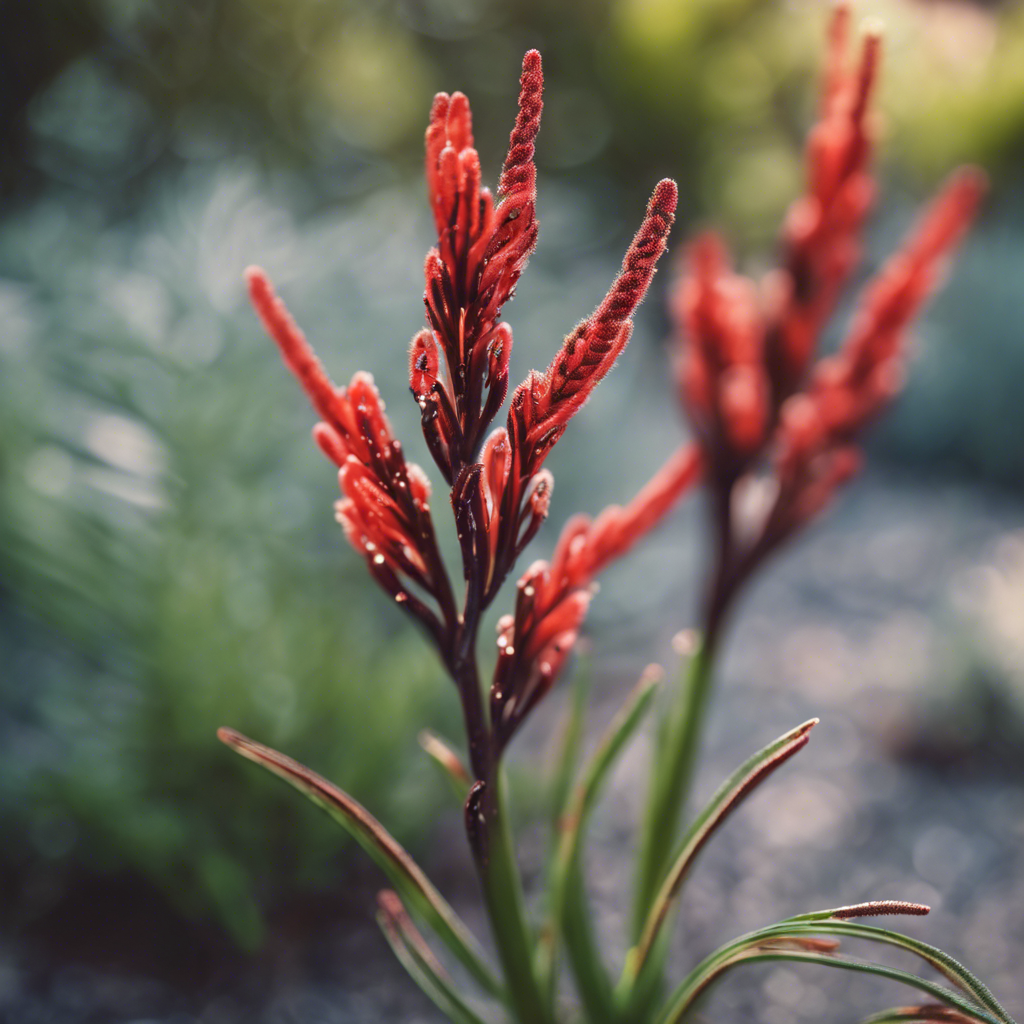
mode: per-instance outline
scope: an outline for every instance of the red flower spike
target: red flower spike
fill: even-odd
[[[448,369],[443,380],[429,383],[413,362],[413,389],[424,411],[423,425],[430,449],[450,484],[473,459],[488,425],[498,412],[507,392],[511,333],[507,325],[496,324],[502,305],[508,300],[536,242],[534,141],[540,124],[542,77],[539,53],[531,50],[524,58],[518,114],[500,184],[503,199],[496,209],[488,190],[481,188],[480,164],[473,143],[469,102],[462,93],[436,96],[426,137],[426,174],[438,235],[438,246],[428,254],[425,267],[427,318]]]
[[[942,265],[968,229],[986,188],[982,172],[969,168],[956,172],[933,202],[899,252],[890,259],[866,290],[848,336],[836,356],[820,361],[806,396],[794,396],[783,409],[781,436],[781,462],[787,475],[796,472],[790,464],[796,459],[809,459],[816,449],[846,443],[853,439],[897,392],[901,384],[906,332],[926,299],[936,287]],[[807,425],[813,417],[817,428],[811,431]],[[808,402],[814,406],[813,414],[807,408]]]
[[[673,454],[626,507],[610,506],[597,516],[590,530],[588,568],[590,574],[596,574],[612,561],[623,556],[644,536],[659,523],[698,480],[702,469],[702,462],[698,449],[692,445],[683,445]]]
[[[648,205],[646,216],[624,259],[621,272],[604,299],[591,316],[580,323],[566,339],[561,349],[543,375],[533,372],[514,394],[509,415],[509,433],[522,447],[522,476],[527,478],[539,469],[549,451],[561,436],[570,420],[610,369],[628,341],[632,325],[630,318],[646,292],[654,273],[657,261],[665,249],[666,238],[673,222],[678,196],[674,181],[665,178],[657,186]]]
[[[549,563],[536,561],[519,580],[515,616],[504,616],[499,622],[499,656],[491,692],[491,708],[499,748],[505,745],[528,713],[555,682],[582,625],[591,599],[594,576],[605,566],[628,551],[640,538],[658,524],[698,477],[701,464],[697,449],[690,444],[679,449],[625,508],[610,506],[592,522],[584,515],[573,516],[565,524]],[[548,492],[540,493],[540,483],[530,499],[540,502],[546,515]]]
[[[330,460],[339,466],[339,480],[345,498],[336,505],[337,516],[350,542],[363,556],[378,582],[424,624],[440,645],[456,621],[454,598],[440,558],[429,512],[429,483],[419,467],[406,463],[400,444],[394,437],[371,375],[357,372],[347,389],[334,385],[262,271],[253,266],[246,274],[254,307],[318,413],[325,419],[313,428],[314,439]],[[438,603],[437,613],[413,596],[401,577],[422,588]],[[422,341],[423,355],[429,369],[429,345]]]
[[[867,380],[878,368],[900,358],[905,331],[937,284],[943,264],[969,228],[986,188],[986,179],[978,169],[966,168],[953,175],[933,202],[899,252],[888,261],[882,271],[867,289],[849,335],[841,351],[846,363],[849,385]],[[877,396],[883,401],[890,396],[883,393]]]
[[[692,246],[685,278],[676,289],[672,310],[682,342],[678,371],[679,389],[702,450],[703,471],[711,486],[717,560],[705,611],[705,636],[711,644],[737,591],[773,549],[819,513],[860,466],[859,436],[871,420],[901,390],[907,329],[934,288],[946,258],[968,228],[984,190],[984,178],[977,170],[960,171],[944,188],[909,239],[864,292],[848,336],[838,353],[811,366],[813,351],[860,254],[863,224],[875,191],[869,170],[877,127],[868,111],[877,80],[881,41],[877,33],[867,33],[855,68],[848,65],[850,13],[845,1],[836,6],[830,25],[819,117],[806,146],[807,190],[789,209],[782,234],[783,267],[766,278],[757,297],[749,281],[731,272],[722,243],[707,235]],[[762,473],[768,486],[756,489],[768,504],[757,509],[738,500],[743,486]]]
[[[316,411],[326,420],[330,421],[336,416],[339,402],[338,392],[305,337],[288,312],[284,304],[276,294],[264,271],[256,266],[249,266],[245,272],[251,301],[267,332],[277,345],[286,364],[299,381]]]
[[[823,82],[820,120],[809,136],[806,153],[808,192],[791,206],[783,228],[784,267],[770,278],[766,287],[773,300],[767,339],[767,360],[777,408],[802,382],[821,331],[860,256],[862,227],[874,195],[870,166],[876,129],[867,111],[876,80],[881,41],[876,33],[865,37],[859,66],[851,73],[846,64],[850,16],[847,3],[837,4],[831,21]]]
[[[712,466],[727,468],[732,475],[762,447],[769,416],[768,380],[763,367],[763,329],[754,282],[731,272],[723,242],[716,236],[708,233],[692,243],[689,260],[690,274],[682,279],[674,295],[673,310],[678,327],[684,332],[686,340],[678,366],[679,390]]]
[[[776,467],[781,491],[767,530],[780,539],[813,518],[826,506],[837,489],[859,469],[861,457],[854,443],[861,432],[901,388],[906,331],[938,281],[940,269],[971,223],[985,189],[984,175],[970,167],[955,173],[928,209],[899,252],[890,259],[866,290],[848,337],[836,355],[819,362],[807,392],[790,397],[782,408],[778,433]]]

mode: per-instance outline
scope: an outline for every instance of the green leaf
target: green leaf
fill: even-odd
[[[505,998],[503,987],[486,965],[482,951],[467,928],[409,855],[370,813],[349,795],[298,762],[231,729],[223,728],[218,731],[218,738],[244,757],[259,764],[291,784],[343,826],[379,866],[411,907],[438,935],[486,991],[500,998]]]
[[[456,1024],[485,1024],[484,1020],[467,1002],[414,926],[396,894],[386,889],[378,895],[378,924],[396,956],[410,975],[433,1002]]]
[[[614,992],[603,967],[594,938],[586,901],[581,849],[582,838],[596,803],[613,766],[650,707],[663,675],[659,666],[651,666],[643,674],[624,705],[609,725],[572,795],[560,823],[560,838],[551,878],[551,901],[558,928],[564,939],[581,997],[590,1019],[599,1023],[614,1020]]]
[[[1015,1023],[984,983],[951,956],[938,948],[900,933],[855,921],[824,918],[815,915],[801,915],[775,926],[781,934],[800,936],[810,934],[824,934],[858,938],[907,950],[922,959],[975,1000],[1004,1024]],[[847,913],[851,908],[838,908],[821,914]]]
[[[717,953],[696,968],[671,996],[663,1012],[658,1018],[657,1024],[679,1024],[697,997],[728,970],[741,963],[767,962],[771,961],[804,962],[850,971],[862,972],[903,983],[922,991],[965,1014],[970,1020],[990,1024],[999,1024],[999,1020],[953,991],[899,969],[854,959],[818,953],[782,949],[765,950],[755,945],[716,962]]]
[[[589,656],[584,655],[580,657],[565,721],[561,732],[557,764],[552,784],[551,805],[553,829],[557,832],[566,813],[572,790],[572,784],[580,754],[586,714],[586,705],[592,682],[592,665]]]
[[[568,814],[568,806],[581,749],[586,713],[586,706],[592,683],[592,665],[590,657],[584,653],[579,657],[568,708],[558,739],[558,752],[551,784],[550,805],[551,843],[545,868],[547,883],[547,911],[537,937],[536,952],[537,975],[549,1004],[554,1005],[558,976],[558,955],[559,919],[551,895],[555,888],[561,824]]]
[[[459,757],[447,742],[429,729],[423,729],[418,736],[418,741],[422,749],[441,770],[460,806],[465,803],[473,780]]]
[[[924,1005],[892,1008],[873,1015],[865,1019],[861,1024],[965,1024],[972,1019],[952,1008],[941,1004],[922,1004]]]
[[[646,964],[651,963],[653,970],[660,969],[659,957],[651,957],[652,950],[677,898],[683,882],[697,856],[713,834],[748,795],[775,770],[806,745],[811,730],[819,721],[813,719],[786,733],[752,756],[734,772],[718,790],[688,830],[657,895],[649,910],[637,945],[629,952],[618,990],[620,999],[628,1002],[628,995],[634,986],[644,988],[641,976]]]

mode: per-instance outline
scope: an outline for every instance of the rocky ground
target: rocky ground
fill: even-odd
[[[855,487],[839,510],[764,574],[735,621],[709,725],[698,793],[706,796],[742,758],[788,728],[814,715],[822,718],[809,746],[738,812],[703,855],[685,894],[673,973],[739,932],[793,913],[874,898],[906,898],[932,904],[931,917],[906,921],[905,931],[946,949],[977,972],[1019,1019],[1024,1013],[1024,784],[1024,506],[969,490],[874,479]],[[439,1020],[394,964],[370,919],[376,875],[360,868],[346,891],[285,912],[275,924],[275,941],[256,959],[246,959],[186,928],[171,938],[183,965],[177,973],[123,954],[153,941],[144,932],[168,927],[156,912],[132,923],[130,888],[105,905],[93,942],[82,914],[0,942],[0,1020],[14,1024],[236,1024],[351,1024]],[[915,1000],[913,993],[869,979],[778,964],[735,974],[704,1006],[702,1019],[769,1023],[855,1021],[875,1010]],[[594,827],[588,865],[599,924],[613,963],[619,961],[635,823],[649,751],[643,737],[625,758]],[[440,819],[428,868],[474,926],[483,931],[454,813]],[[597,681],[594,721],[607,719],[640,660],[620,634],[619,650]],[[522,738],[518,762],[533,762],[548,740],[543,720]],[[539,833],[527,832],[521,854],[528,871],[535,871],[544,850]],[[612,594],[602,620],[613,633],[616,610]],[[663,661],[671,659],[668,631],[660,639]]]

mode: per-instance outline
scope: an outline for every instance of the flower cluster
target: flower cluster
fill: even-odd
[[[594,575],[656,524],[695,480],[697,459],[692,448],[677,453],[626,509],[609,508],[593,522],[573,519],[560,540],[551,563],[538,562],[520,579],[515,615],[501,619],[498,661],[488,703],[483,702],[475,653],[480,618],[548,514],[554,480],[542,463],[573,417],[613,365],[630,339],[632,314],[648,289],[674,218],[678,189],[668,179],[658,184],[617,278],[599,307],[570,333],[544,373],[532,371],[513,393],[506,425],[486,434],[508,394],[512,330],[499,319],[537,240],[535,142],[540,123],[543,80],[539,53],[530,50],[523,60],[518,113],[495,200],[482,183],[468,99],[460,93],[435,96],[426,135],[426,177],[438,240],[426,257],[424,299],[428,326],[414,335],[410,352],[410,388],[419,407],[426,445],[448,485],[461,552],[465,589],[460,608],[435,540],[426,474],[404,458],[370,376],[358,372],[347,389],[335,387],[261,271],[252,267],[247,275],[253,304],[322,420],[313,430],[318,445],[338,467],[343,499],[337,504],[337,517],[379,584],[427,629],[461,694],[469,736],[472,767],[478,780],[489,778],[510,736],[556,678],[583,621]]]
[[[909,326],[936,283],[943,264],[971,222],[985,186],[982,173],[969,169],[955,173],[901,248],[867,287],[849,332],[836,354],[811,365],[820,337],[859,258],[863,226],[875,189],[869,168],[876,131],[869,104],[876,76],[881,39],[868,33],[856,66],[847,67],[850,12],[845,4],[836,6],[830,27],[820,117],[807,145],[807,192],[790,207],[781,235],[782,263],[759,284],[732,271],[723,241],[711,233],[696,240],[689,249],[686,271],[675,290],[672,307],[679,338],[678,385],[702,452],[719,536],[719,560],[705,625],[711,635],[737,588],[766,555],[821,510],[861,463],[857,437],[900,388]],[[762,475],[759,493],[769,499],[745,521],[741,498],[758,474]]]
[[[313,437],[339,470],[338,520],[382,588],[426,628],[461,697],[469,750],[469,770],[438,736],[423,742],[464,798],[464,821],[502,970],[496,975],[475,938],[423,872],[369,811],[313,771],[227,728],[219,734],[230,747],[285,779],[334,816],[374,859],[394,886],[380,895],[378,922],[400,961],[450,1020],[474,1024],[493,1018],[464,995],[412,917],[466,969],[466,976],[506,1019],[541,1024],[570,1020],[681,1024],[710,985],[738,964],[787,960],[872,973],[916,987],[937,1003],[893,1009],[872,1019],[1014,1023],[982,982],[936,948],[860,920],[883,915],[928,913],[927,906],[896,900],[871,901],[800,914],[733,940],[699,962],[673,991],[661,984],[682,888],[703,848],[741,803],[806,745],[817,718],[793,727],[742,763],[684,828],[723,615],[741,584],[766,555],[818,512],[859,463],[859,435],[900,386],[907,331],[974,213],[984,187],[980,173],[964,170],[953,177],[900,250],[869,285],[838,352],[814,363],[814,349],[861,252],[861,235],[874,190],[869,167],[876,130],[869,109],[881,44],[869,33],[855,68],[847,65],[850,12],[839,5],[831,23],[820,119],[808,144],[808,192],[791,207],[783,229],[781,266],[759,284],[733,271],[724,244],[712,234],[697,238],[671,302],[680,338],[677,382],[697,440],[676,450],[628,505],[568,519],[549,559],[535,561],[518,580],[513,612],[499,618],[496,665],[486,693],[476,657],[482,617],[550,511],[553,482],[546,457],[629,342],[633,313],[650,283],[673,221],[678,191],[670,180],[658,184],[614,283],[597,309],[567,336],[544,372],[531,371],[512,393],[505,425],[491,429],[509,391],[512,328],[498,319],[537,241],[535,145],[542,107],[541,57],[533,50],[524,59],[517,117],[495,201],[483,185],[467,99],[460,93],[435,97],[426,138],[426,178],[438,236],[425,264],[426,326],[413,337],[408,371],[427,447],[449,487],[465,585],[457,595],[435,539],[426,474],[405,459],[370,376],[357,372],[347,388],[334,386],[260,270],[248,272],[252,302],[320,417]],[[714,505],[718,556],[701,642],[694,647],[657,731],[649,790],[638,837],[631,940],[617,982],[607,971],[588,907],[584,847],[589,819],[610,773],[656,698],[660,670],[645,672],[583,767],[577,769],[582,706],[574,702],[552,795],[552,836],[541,927],[528,919],[502,791],[501,757],[520,725],[554,684],[577,640],[601,571],[659,523],[700,475],[707,482]],[[845,955],[845,938],[904,949],[938,970],[954,987]],[[563,1007],[562,963],[571,969],[580,1006]],[[747,498],[759,485],[763,501],[753,511]]]

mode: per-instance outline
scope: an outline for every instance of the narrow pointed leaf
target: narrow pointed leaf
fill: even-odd
[[[561,824],[568,814],[568,805],[579,758],[586,715],[586,706],[592,680],[592,661],[586,653],[580,653],[569,703],[558,741],[558,749],[552,781],[550,802],[551,824],[551,843],[546,865],[548,904],[546,916],[538,933],[536,955],[537,973],[550,1005],[554,1003],[558,971],[558,917],[551,894],[555,889]]]
[[[755,754],[736,770],[719,789],[698,816],[688,831],[648,914],[638,944],[628,955],[620,991],[626,991],[640,974],[670,913],[686,876],[699,853],[713,834],[748,795],[773,772],[807,744],[810,730],[819,722],[813,719],[788,732]]]
[[[586,901],[581,851],[581,843],[588,821],[611,770],[650,707],[663,675],[659,666],[651,666],[643,674],[624,705],[610,724],[575,789],[560,823],[560,838],[551,877],[551,899],[553,913],[563,936],[581,997],[590,1019],[599,1023],[611,1019],[614,1013],[613,990],[597,952]]]
[[[300,763],[233,730],[222,727],[218,732],[218,738],[242,756],[264,767],[289,783],[323,809],[348,831],[384,872],[409,905],[441,938],[472,975],[488,992],[503,998],[503,989],[485,963],[483,954],[470,932],[411,857],[371,814],[349,795]]]
[[[727,971],[741,963],[780,961],[810,963],[850,971],[866,973],[903,983],[920,990],[965,1014],[969,1020],[989,1024],[999,1024],[998,1019],[953,991],[899,969],[844,957],[792,950],[777,949],[762,950],[756,944],[725,957],[715,953],[695,969],[669,999],[665,1009],[657,1019],[658,1024],[676,1024],[683,1020],[696,998]]]
[[[861,1024],[969,1024],[972,1018],[951,1007],[940,1004],[922,1004],[924,1005],[892,1008],[866,1018]]]
[[[652,665],[645,670],[624,704],[607,728],[588,764],[559,824],[560,834],[557,862],[563,871],[567,869],[578,849],[587,824],[611,770],[650,707],[664,674],[659,666]]]
[[[858,938],[906,950],[922,959],[977,1002],[1004,1024],[1014,1024],[1013,1020],[984,983],[951,956],[938,948],[900,933],[851,920],[821,918],[817,914],[799,916],[775,926],[777,932],[790,935],[825,934]],[[851,908],[838,908],[839,913]]]
[[[459,756],[455,752],[443,739],[430,730],[425,729],[419,733],[418,742],[423,750],[442,771],[460,807],[464,804],[473,781]]]
[[[379,908],[377,922],[397,958],[424,992],[454,1024],[485,1024],[484,1020],[467,1002],[413,925],[395,892],[385,891],[378,896]]]
[[[558,830],[568,808],[568,803],[572,793],[572,784],[579,758],[586,713],[586,704],[590,691],[592,679],[592,668],[589,656],[583,653],[579,659],[571,697],[560,739],[558,759],[553,781],[551,802],[554,831]]]

